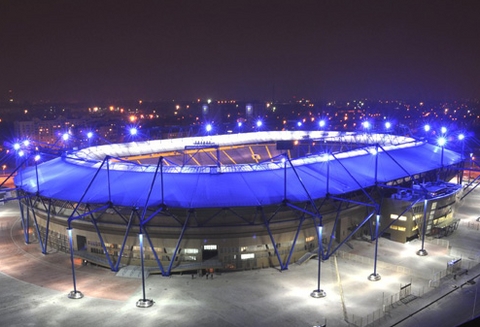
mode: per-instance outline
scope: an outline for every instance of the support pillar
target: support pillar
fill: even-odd
[[[318,228],[318,266],[317,285],[317,289],[313,290],[310,295],[312,297],[317,298],[321,298],[326,296],[326,292],[320,288],[320,284],[321,266],[321,262],[323,257],[322,240],[322,232],[323,226],[319,225]]]
[[[76,288],[75,268],[74,267],[74,258],[73,253],[74,255],[73,247],[72,232],[72,228],[68,227],[67,229],[69,241],[70,251],[71,266],[72,268],[73,288],[75,288],[68,294],[68,298],[73,299],[79,299],[83,298],[84,295],[79,291]]]
[[[143,235],[140,231],[139,238],[140,247],[141,261],[142,285],[142,290],[143,298],[138,300],[135,305],[140,308],[146,308],[151,307],[154,303],[155,302],[151,299],[146,299],[145,284],[145,279],[144,258],[144,250],[143,239]]]
[[[421,249],[416,252],[416,254],[420,256],[424,256],[428,255],[428,252],[424,249],[425,239],[427,218],[427,214],[428,200],[426,199],[424,199],[424,209],[423,214],[422,233],[422,244]]]
[[[368,280],[373,281],[377,281],[381,279],[380,273],[379,275],[377,272],[377,261],[378,247],[378,243],[379,235],[378,233],[380,221],[380,216],[378,213],[376,216],[375,233],[376,241],[375,245],[374,264],[374,269],[373,273],[369,275]]]

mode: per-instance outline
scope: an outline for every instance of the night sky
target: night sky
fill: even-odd
[[[277,100],[299,98],[334,100],[366,98],[389,99],[427,99],[480,98],[480,0],[291,0],[257,0],[253,1],[227,0],[156,1],[136,0],[66,0],[62,1],[2,0],[0,4],[0,100],[5,102],[10,88],[18,101],[76,101],[147,100],[187,100],[199,98],[251,100]]]

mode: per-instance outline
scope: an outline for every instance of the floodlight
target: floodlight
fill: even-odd
[[[42,157],[38,154],[36,155],[35,155],[34,159],[35,161],[39,161],[41,158]]]
[[[366,121],[362,122],[362,124],[363,128],[368,129],[370,128],[370,123],[367,121]]]
[[[92,133],[91,131],[87,133],[87,138],[90,139],[93,137],[93,131]]]
[[[212,129],[213,128],[211,124],[207,124],[205,128],[207,132],[210,132]]]
[[[319,123],[319,127],[321,127],[321,128],[325,126],[326,124],[325,120],[320,120]]]
[[[30,145],[30,141],[28,139],[23,141],[23,145],[27,147]]]
[[[440,137],[439,139],[438,137],[437,143],[438,145],[443,147],[446,143],[447,141],[445,137]]]
[[[133,136],[137,135],[138,131],[137,128],[133,127],[129,130],[131,136]]]
[[[385,121],[385,127],[387,130],[391,128],[392,124],[391,123],[387,121],[386,123]]]
[[[462,141],[463,139],[464,141],[465,135],[462,133],[458,135],[458,140]]]
[[[15,143],[13,146],[14,150],[19,150],[20,148],[20,144],[19,143]]]
[[[68,133],[64,133],[62,136],[62,138],[65,142],[66,141],[69,139],[69,134]]]
[[[426,124],[425,126],[424,124],[424,130],[425,132],[429,132],[431,128],[430,125]]]
[[[257,127],[261,127],[263,124],[264,123],[260,120],[257,120],[256,125]]]
[[[441,133],[444,134],[447,132],[447,128],[445,127],[441,127]]]

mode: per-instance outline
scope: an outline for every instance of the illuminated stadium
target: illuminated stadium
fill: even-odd
[[[170,274],[251,269],[273,267],[283,270],[293,263],[301,264],[312,257],[319,256],[326,260],[351,238],[374,240],[381,236],[401,242],[436,234],[448,234],[457,228],[453,210],[460,184],[447,182],[461,175],[464,159],[462,155],[443,146],[408,137],[389,134],[323,131],[277,131],[207,136],[101,145],[70,152],[48,161],[37,158],[16,173],[15,183],[20,201],[24,237],[28,244],[32,235],[46,254],[48,247],[71,253],[73,274],[73,257],[120,272],[130,267],[144,267],[150,273]],[[377,280],[381,277],[374,271],[370,279]],[[419,255],[427,254],[422,244]]]

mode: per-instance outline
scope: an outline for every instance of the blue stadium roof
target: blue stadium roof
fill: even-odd
[[[375,185],[456,164],[463,160],[460,154],[434,145],[399,136],[349,134],[333,132],[265,132],[236,135],[221,135],[205,137],[130,143],[88,148],[22,170],[15,178],[15,184],[24,191],[55,199],[86,203],[99,204],[110,202],[114,205],[133,207],[154,206],[164,204],[169,207],[192,208],[251,206],[263,206],[281,203],[285,200],[299,202],[322,198],[328,194],[339,195]],[[163,170],[156,173],[156,165],[143,165],[114,159],[134,155],[158,153],[184,148],[188,144],[207,141],[217,145],[260,143],[303,139],[307,138],[329,142],[347,142],[363,145],[358,149],[334,153],[320,153],[301,158],[286,160],[281,158],[257,164],[210,166],[163,166]]]

